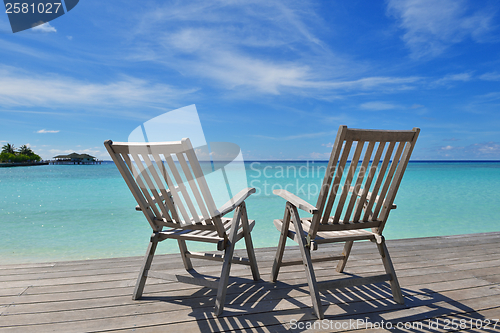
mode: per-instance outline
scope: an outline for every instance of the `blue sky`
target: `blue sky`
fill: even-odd
[[[406,129],[421,127],[421,133],[413,159],[500,159],[500,4],[495,1],[427,0],[367,1],[230,1],[106,1],[82,0],[72,11],[38,28],[12,34],[6,13],[0,15],[0,144],[29,145],[44,158],[75,151],[89,153],[102,159],[109,159],[103,146],[103,140],[126,141],[130,132],[145,121],[177,108],[195,103],[208,141],[230,141],[241,146],[245,160],[290,159],[324,159],[328,158],[339,124],[357,128]]]

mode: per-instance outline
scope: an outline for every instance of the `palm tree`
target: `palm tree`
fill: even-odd
[[[24,145],[19,148],[18,152],[23,155],[30,155],[34,154],[34,153],[31,148],[26,145]]]
[[[5,144],[2,148],[2,153],[6,153],[15,154],[15,149],[14,145],[12,145],[9,143]]]

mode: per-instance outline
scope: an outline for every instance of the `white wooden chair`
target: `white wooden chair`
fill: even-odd
[[[105,141],[104,144],[127,184],[138,204],[137,209],[143,212],[153,231],[147,252],[142,265],[133,296],[133,300],[140,299],[148,276],[199,285],[217,289],[217,294],[214,313],[217,317],[223,310],[231,263],[250,265],[254,281],[260,279],[250,233],[256,221],[248,219],[244,200],[255,191],[254,187],[243,189],[223,206],[217,209],[199,163],[189,139],[184,139],[176,142],[146,143],[128,143]],[[158,242],[171,238],[177,240],[184,266],[191,276],[175,275],[149,271]],[[214,260],[223,262],[221,274],[219,282],[201,277],[194,270],[190,258]],[[189,252],[185,240],[213,243],[217,244],[217,250],[224,251],[224,255]],[[241,238],[245,239],[248,258],[233,257],[234,246]],[[223,218],[225,214],[234,210],[233,218]]]
[[[333,148],[316,205],[312,205],[291,193],[284,190],[275,190],[273,193],[287,200],[283,219],[273,220],[281,234],[270,280],[276,281],[281,266],[299,264],[304,264],[314,310],[318,318],[323,320],[324,316],[318,291],[360,285],[389,281],[396,303],[405,304],[400,288],[382,233],[391,209],[395,208],[394,199],[419,133],[418,127],[408,131],[373,130],[350,129],[345,126],[340,126]],[[343,272],[354,241],[369,240],[376,242],[386,273],[382,275],[357,278],[346,278],[316,283],[312,262],[339,260],[336,271]],[[316,250],[319,243],[345,242],[342,254],[338,256],[312,259],[310,250]],[[282,262],[287,237],[297,242],[301,251],[302,260]],[[298,208],[310,213],[313,217],[299,218]]]

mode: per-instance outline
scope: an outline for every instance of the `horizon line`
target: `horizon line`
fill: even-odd
[[[409,160],[408,163],[429,163],[429,162],[433,163],[437,162],[439,163],[443,162],[456,163],[471,163],[475,162],[492,163],[500,163],[500,160]],[[294,160],[288,159],[286,160],[245,160],[242,162],[291,162],[289,163],[298,162],[329,162],[329,160]],[[234,160],[219,160],[217,161],[199,161],[200,163],[204,163],[211,162],[209,163],[226,162],[231,162]],[[113,160],[99,160],[102,162],[108,162],[113,163]],[[346,161],[351,163],[351,160]],[[361,163],[362,161],[357,162]],[[369,161],[372,162],[372,160]]]

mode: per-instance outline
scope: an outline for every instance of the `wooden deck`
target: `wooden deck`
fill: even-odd
[[[321,322],[315,321],[302,265],[282,267],[277,284],[268,283],[275,248],[255,249],[263,281],[253,284],[249,267],[233,264],[224,313],[219,319],[212,316],[215,293],[207,288],[149,278],[142,300],[132,301],[131,297],[142,257],[48,263],[7,265],[0,266],[0,332],[114,332],[134,330],[138,332],[201,332],[242,330],[247,332],[306,331],[362,331],[367,320],[376,328],[383,319],[385,327],[390,322],[395,329],[398,321],[414,327],[404,330],[393,329],[389,331],[428,332],[451,332],[462,322],[463,332],[500,332],[500,321],[494,329],[495,319],[500,319],[500,232],[494,233],[401,240],[388,240],[387,245],[391,254],[406,301],[404,306],[394,303],[388,283],[328,291],[321,294],[327,320]],[[344,275],[334,272],[336,263],[321,262],[314,265],[319,282],[334,275],[339,276],[381,274],[384,270],[375,245],[369,242],[355,243]],[[155,258],[153,267],[183,272],[180,255],[160,255]],[[221,266],[216,262],[193,260],[200,273],[218,275]],[[297,247],[289,247],[285,252],[285,259],[300,259],[300,254]],[[341,249],[340,245],[320,247],[317,252],[337,254]],[[451,322],[446,330],[446,319]],[[486,330],[487,319],[490,323]]]

